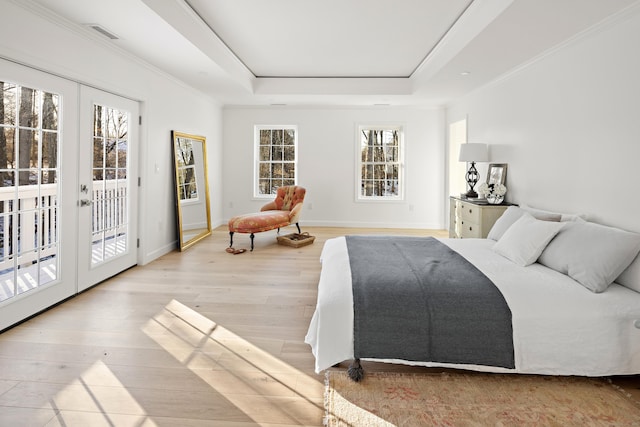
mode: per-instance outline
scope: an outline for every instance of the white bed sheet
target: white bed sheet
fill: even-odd
[[[562,375],[600,376],[640,374],[640,294],[614,283],[604,293],[594,294],[569,277],[539,264],[521,267],[493,252],[494,241],[486,239],[439,239],[475,265],[500,289],[511,310],[514,337],[515,369],[486,366],[392,360],[386,362],[439,367],[449,367],[480,371]],[[316,360],[315,369],[318,373],[336,364],[353,358],[353,299],[348,254],[345,237],[326,240],[321,256],[322,268],[318,288],[318,301],[305,340],[311,347]]]

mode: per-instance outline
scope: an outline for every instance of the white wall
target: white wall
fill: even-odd
[[[222,108],[211,98],[181,84],[135,59],[113,48],[110,42],[89,38],[66,23],[41,14],[36,9],[28,11],[10,1],[0,0],[3,22],[0,28],[0,56],[21,63],[76,81],[140,101],[143,120],[141,131],[141,216],[140,226],[141,249],[138,263],[145,263],[176,248],[177,237],[175,224],[171,130],[206,136],[212,208],[212,221],[216,224],[222,223],[221,196]]]
[[[468,116],[469,141],[491,143],[491,162],[508,163],[508,200],[546,209],[586,214],[595,221],[640,232],[640,199],[637,195],[639,187],[637,170],[640,158],[640,58],[638,44],[640,37],[640,8],[636,7],[627,15],[610,21],[511,75],[453,103],[447,111],[447,124]]]
[[[444,110],[397,108],[295,108],[291,107],[227,108],[223,112],[224,144],[224,204],[223,215],[227,219],[235,215],[257,211],[266,201],[253,199],[254,159],[254,125],[298,125],[298,183],[306,188],[305,206],[300,221],[301,225],[321,225],[326,226],[444,228]],[[404,202],[355,202],[356,125],[373,123],[403,124],[405,129],[406,189]]]

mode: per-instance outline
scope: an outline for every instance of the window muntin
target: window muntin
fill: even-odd
[[[129,112],[94,103],[93,110],[93,148],[92,171],[93,178],[92,191],[92,268],[108,260],[122,255],[128,252],[127,239],[130,222],[128,211],[129,201],[128,164],[127,160],[130,148],[129,139]]]
[[[57,281],[60,264],[59,254],[58,197],[60,187],[59,178],[60,113],[62,96],[40,89],[27,87],[0,80],[0,302]]]
[[[357,196],[358,200],[403,200],[403,130],[401,126],[359,126],[358,133],[358,180],[357,185],[358,191]]]
[[[278,187],[286,185],[295,185],[297,181],[296,177],[297,161],[297,138],[298,134],[296,126],[255,126],[255,135],[256,179],[254,193],[256,197],[270,196],[276,193]]]

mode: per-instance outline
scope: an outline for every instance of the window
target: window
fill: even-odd
[[[57,195],[60,189],[59,177],[60,121],[59,117],[61,104],[60,95],[39,89],[26,87],[0,80],[0,284],[0,302],[57,280],[60,267],[58,258],[59,238],[58,218],[59,214]]]
[[[296,185],[297,139],[297,126],[256,126],[255,130],[256,186],[254,192],[255,197],[271,195],[275,194],[278,187],[286,185]]]
[[[95,266],[129,251],[127,235],[129,227],[128,206],[128,156],[130,151],[129,136],[129,112],[98,104],[93,105],[93,150],[92,173],[93,177],[92,188],[93,211],[92,220],[92,250],[91,265]]]
[[[358,147],[359,153],[357,170],[359,170],[357,187],[359,200],[403,200],[403,186],[402,171],[403,165],[402,156],[403,130],[401,126],[360,126],[358,130]]]

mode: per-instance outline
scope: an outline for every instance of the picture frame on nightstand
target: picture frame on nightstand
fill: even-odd
[[[488,185],[499,184],[506,185],[507,169],[508,164],[504,163],[490,163],[488,168],[487,175],[487,179],[486,181]]]

